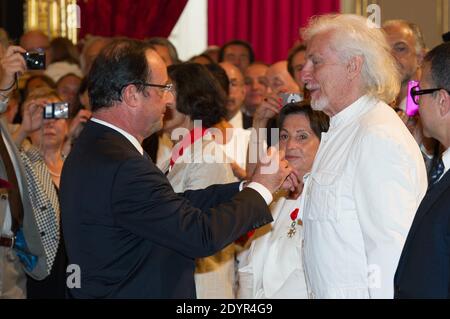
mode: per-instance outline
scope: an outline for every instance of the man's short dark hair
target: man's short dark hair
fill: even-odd
[[[96,58],[89,72],[87,85],[90,102],[93,111],[106,107],[110,107],[122,101],[122,91],[128,84],[135,84],[137,88],[140,92],[144,92],[145,88],[142,84],[149,81],[151,77],[151,70],[149,69],[145,53],[149,47],[142,41],[127,39],[116,39],[106,46]]]
[[[183,63],[176,65],[172,65],[168,67],[168,72],[169,76],[174,83],[176,90],[176,109],[180,112],[189,116],[193,120],[201,120],[203,127],[208,128],[220,122],[226,115],[226,108],[227,98],[222,88],[205,66],[197,63]]]
[[[431,69],[431,77],[436,87],[445,89],[450,92],[450,42],[446,42],[437,46],[427,53],[424,59],[424,62],[430,63]]]
[[[287,116],[295,114],[301,114],[305,116],[309,120],[311,128],[316,136],[321,140],[321,133],[328,131],[329,127],[329,118],[324,112],[320,111],[316,111],[311,108],[309,101],[305,100],[301,102],[290,103],[283,107],[280,112],[278,122],[278,127],[281,129]]]
[[[245,47],[248,51],[250,64],[254,62],[255,61],[255,57],[253,49],[250,43],[247,42],[242,40],[233,40],[226,43],[220,48],[218,56],[219,56],[219,62],[223,62],[224,60],[224,56],[226,48],[232,45],[236,45]]]
[[[288,56],[287,63],[288,71],[291,76],[291,77],[295,79],[294,70],[293,60],[294,58],[299,52],[306,51],[306,46],[303,44],[301,44],[296,46],[291,49]]]

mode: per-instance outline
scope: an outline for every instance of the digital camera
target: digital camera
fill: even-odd
[[[44,52],[34,51],[30,52],[27,52],[22,54],[26,62],[27,68],[29,70],[41,70],[45,69],[45,61],[46,57]]]
[[[50,103],[45,105],[44,108],[44,114],[43,118],[46,119],[65,119],[69,118],[69,103],[67,102],[57,102],[55,103]]]
[[[282,99],[282,105],[284,106],[288,104],[293,103],[301,102],[303,99],[302,95],[301,95],[297,93],[283,93],[279,95]]]

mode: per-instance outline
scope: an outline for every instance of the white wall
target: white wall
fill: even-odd
[[[193,56],[201,53],[206,50],[207,46],[207,0],[189,0],[183,12],[168,39],[176,46],[180,59],[183,61],[187,60]]]

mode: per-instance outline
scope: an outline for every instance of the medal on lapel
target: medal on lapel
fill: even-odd
[[[299,208],[295,208],[290,214],[290,217],[292,221],[289,229],[287,233],[288,238],[292,238],[296,233],[297,232],[296,225],[302,225],[302,221],[299,219],[298,221],[297,218],[299,212]]]

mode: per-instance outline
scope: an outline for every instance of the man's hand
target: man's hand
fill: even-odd
[[[278,151],[275,147],[270,147],[267,155],[263,157],[257,165],[255,172],[252,177],[250,181],[259,183],[266,187],[272,194],[276,192],[285,182],[288,176],[293,172],[292,168],[284,157],[285,156],[284,151]],[[292,177],[291,176],[287,182],[286,181],[285,187],[294,189],[297,186],[295,185]]]
[[[22,48],[18,46],[9,46],[4,56],[0,60],[0,89],[5,90],[9,88],[13,89],[13,85],[15,80],[15,74],[18,73],[19,75],[23,74],[26,70],[26,63],[21,53],[27,52]],[[4,95],[10,92],[3,91]]]

